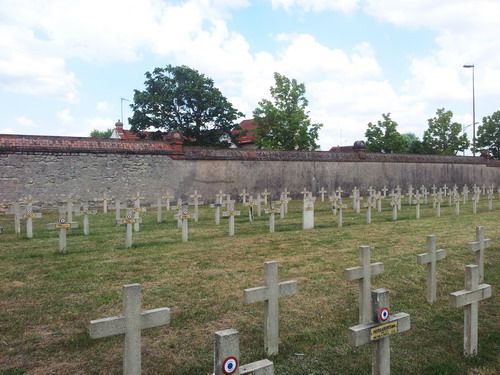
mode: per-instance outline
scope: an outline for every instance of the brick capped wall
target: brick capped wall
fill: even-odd
[[[500,162],[481,158],[426,155],[411,155],[360,153],[218,149],[194,147],[184,147],[180,144],[149,140],[137,141],[86,138],[0,135],[0,202],[11,202],[27,195],[42,201],[57,201],[71,196],[86,199],[100,198],[106,193],[110,196],[130,197],[139,191],[151,202],[168,189],[177,197],[184,197],[196,190],[202,193],[204,200],[211,202],[219,190],[231,193],[234,199],[245,188],[253,194],[268,188],[275,198],[285,187],[296,194],[305,187],[316,192],[323,187],[331,191],[340,185],[346,192],[356,186],[364,192],[370,186],[379,189],[386,183],[388,187],[399,185],[406,189],[411,183],[414,187],[438,185],[489,184],[500,185]]]

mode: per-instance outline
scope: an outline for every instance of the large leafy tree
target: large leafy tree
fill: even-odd
[[[238,125],[237,120],[244,115],[235,109],[231,104],[214,85],[213,81],[197,71],[186,66],[176,66],[168,65],[164,68],[155,68],[152,73],[147,71],[144,91],[134,90],[134,98],[131,107],[133,111],[133,117],[129,119],[132,131],[138,132],[150,129],[158,129],[152,136],[160,137],[162,131],[181,131],[185,137],[185,144],[229,147],[235,136],[232,132]]]
[[[402,134],[402,135],[404,142],[404,152],[407,153],[419,154],[423,153],[423,147],[422,143],[418,137],[413,133],[409,132],[411,133],[406,133]]]
[[[488,148],[491,152],[492,156],[496,159],[500,159],[500,111],[496,111],[490,116],[483,117],[483,123],[478,127],[477,136],[477,147],[484,148]]]
[[[102,130],[95,129],[91,131],[90,136],[90,137],[95,138],[110,138],[113,132],[113,129],[110,129]]]
[[[365,136],[367,140],[367,151],[372,152],[395,153],[400,153],[405,152],[406,143],[404,138],[397,130],[398,123],[390,118],[390,113],[382,114],[383,120],[379,120],[376,124],[368,123],[368,128],[365,133]]]
[[[467,134],[462,134],[462,125],[456,122],[452,122],[453,113],[442,108],[437,110],[435,117],[428,119],[428,129],[424,132],[423,141],[425,152],[429,154],[452,155],[456,155],[458,151],[462,151],[469,147],[470,144],[467,137]]]
[[[319,147],[317,143],[319,129],[324,125],[320,124],[312,124],[307,110],[308,102],[305,96],[305,85],[278,73],[274,73],[275,83],[275,87],[270,87],[270,92],[273,100],[262,99],[253,113],[254,121],[258,128],[254,131],[257,147],[268,149],[301,150],[314,150]]]

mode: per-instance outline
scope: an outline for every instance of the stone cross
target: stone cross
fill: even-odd
[[[469,250],[475,253],[476,257],[476,263],[479,269],[479,282],[484,282],[484,252],[485,248],[489,248],[491,245],[491,239],[484,239],[484,232],[485,228],[482,226],[476,226],[476,242],[469,243]]]
[[[43,214],[39,213],[33,213],[33,206],[32,206],[35,201],[34,201],[30,199],[27,202],[27,207],[26,212],[23,216],[24,219],[26,219],[27,233],[27,237],[32,239],[33,235],[33,226],[32,219],[35,218],[41,218]]]
[[[141,375],[141,331],[144,329],[162,326],[170,323],[170,308],[158,308],[141,312],[141,288],[140,284],[123,285],[123,302],[122,315],[103,319],[91,320],[89,328],[90,338],[95,339],[124,334],[123,367],[123,375]]]
[[[253,210],[256,204],[253,199],[253,196],[249,196],[249,201],[243,205],[248,207],[248,214],[249,222],[253,222],[253,218],[254,214]]]
[[[189,205],[185,204],[182,206],[182,210],[181,214],[175,215],[174,218],[175,218],[179,215],[182,222],[182,242],[187,242],[188,240],[188,219],[192,218],[196,220],[196,214],[193,215],[188,212],[188,206]]]
[[[477,205],[479,201],[479,195],[477,194],[473,194],[472,199],[471,197],[472,203],[473,214],[476,214],[477,212]]]
[[[229,203],[227,211],[223,212],[221,216],[228,217],[229,217],[229,236],[234,236],[235,232],[235,216],[239,216],[241,215],[241,211],[237,211],[234,209],[234,205],[234,201],[230,201],[233,202],[233,203]]]
[[[455,203],[455,213],[456,215],[460,215],[460,204],[461,200],[459,194],[455,194],[453,197],[453,199]]]
[[[158,196],[157,198],[157,202],[156,204],[152,204],[151,207],[156,207],[157,209],[157,222],[160,223],[163,221],[162,216],[162,205],[163,198],[162,196]]]
[[[118,198],[116,198],[115,201],[115,220],[119,220],[121,216],[121,200]]]
[[[266,359],[250,363],[246,365],[240,365],[240,352],[239,341],[240,335],[238,331],[234,329],[229,329],[215,332],[214,349],[214,366],[213,375],[274,375],[274,366],[272,362]]]
[[[488,210],[491,211],[493,210],[493,190],[488,190],[487,198],[488,204]]]
[[[331,201],[333,215],[336,216],[337,214],[337,210],[339,199],[334,192],[333,196],[330,196],[329,199],[330,203]]]
[[[427,265],[427,300],[429,303],[433,303],[436,301],[437,289],[437,280],[436,275],[437,261],[444,259],[446,256],[446,251],[442,249],[436,251],[436,236],[432,235],[427,235],[427,253],[417,254],[417,263]]]
[[[443,186],[444,197],[445,196],[446,198],[448,190],[449,189],[446,184]]]
[[[136,223],[136,221],[142,222],[142,220],[139,216],[137,219],[133,217],[132,210],[131,208],[127,208],[126,211],[126,217],[124,218],[116,219],[116,225],[126,224],[126,233],[125,244],[126,248],[128,248],[132,247],[133,243],[132,230],[132,225]]]
[[[466,204],[468,200],[468,198],[469,190],[467,185],[464,185],[463,190],[462,188],[463,204]]]
[[[167,211],[170,211],[170,201],[175,198],[173,197],[175,196],[171,195],[169,191],[167,191],[166,194],[161,197],[163,201],[164,199],[166,202],[165,206]]]
[[[335,192],[336,192],[338,197],[340,198],[338,199],[342,198],[342,193],[345,192],[341,189],[340,185]]]
[[[264,302],[264,346],[268,355],[274,355],[278,353],[278,345],[279,341],[278,334],[279,331],[278,324],[279,313],[278,308],[278,301],[279,297],[291,295],[297,293],[297,282],[293,280],[278,283],[278,264],[276,261],[264,262],[264,272],[265,286],[246,289],[244,291],[244,301],[248,304],[256,302]]]
[[[482,195],[485,195],[486,194],[485,189],[486,191],[486,186],[484,183],[481,187],[482,193]]]
[[[177,218],[177,227],[180,228],[182,227],[182,220],[180,217],[180,216],[182,213],[182,209],[183,203],[181,198],[178,198],[178,200],[176,206],[173,206],[172,209],[177,211],[177,216],[173,216]]]
[[[486,284],[479,284],[479,267],[476,265],[467,265],[465,268],[465,289],[460,291],[456,292],[450,294],[450,303],[453,308],[464,307],[464,354],[467,356],[473,356],[477,354],[478,340],[478,302],[491,297],[492,293],[491,285]]]
[[[314,202],[316,198],[313,198],[313,197],[309,195],[303,202],[303,229],[314,229]]]
[[[364,206],[367,210],[366,217],[366,221],[367,223],[371,223],[371,211],[375,204],[370,201],[368,201],[368,202],[364,204]]]
[[[387,196],[387,192],[388,190],[385,184],[383,187],[383,189],[381,189],[382,193],[383,193],[383,197],[386,198]]]
[[[205,203],[201,201],[199,201],[199,198],[201,198],[201,195],[199,195],[196,189],[193,194],[189,197],[193,198],[194,208],[194,215],[192,215],[196,223],[197,221],[198,223],[199,211],[199,205]]]
[[[94,210],[90,210],[89,208],[89,204],[88,202],[84,202],[83,206],[81,211],[77,211],[76,214],[78,216],[83,216],[83,229],[84,235],[89,235],[89,215],[96,215],[98,211]]]
[[[216,201],[214,204],[210,204],[210,208],[215,208],[215,223],[216,225],[220,225],[220,209],[222,205],[218,200],[217,198]]]
[[[220,203],[222,206],[223,202],[223,201],[226,196],[226,194],[221,191],[223,190],[220,190],[219,193],[216,194],[216,202],[214,203]]]
[[[13,205],[11,213],[13,213],[14,217],[14,223],[15,233],[17,234],[21,233],[21,211],[19,202],[15,202]]]
[[[278,202],[280,205],[280,220],[284,219],[285,218],[286,210],[287,200],[284,193],[281,193],[280,195],[280,199]]]
[[[408,189],[408,195],[407,193],[408,199],[408,203],[411,207],[412,203],[412,200],[414,195],[413,190],[414,190],[411,184]]]
[[[303,191],[299,192],[302,194],[303,194],[303,199],[305,199],[308,195],[310,192],[304,187]]]
[[[422,199],[420,195],[417,190],[417,192],[415,196],[416,214],[416,219],[420,219],[420,206],[423,202],[422,203]]]
[[[246,189],[243,189],[243,192],[238,195],[241,197],[242,197],[242,203],[245,204],[246,202],[246,197],[249,196],[249,193],[246,192]]]
[[[62,207],[59,211],[59,221],[56,223],[50,223],[47,225],[47,229],[51,230],[55,229],[59,230],[59,251],[62,253],[66,253],[67,245],[66,236],[67,238],[67,229],[79,227],[77,222],[70,222],[66,219],[67,209]]]
[[[107,193],[104,193],[104,194],[103,198],[98,199],[103,202],[103,213],[106,214],[108,213],[108,201],[111,201],[112,199],[108,197]]]
[[[338,227],[342,227],[343,225],[343,209],[345,209],[348,207],[342,203],[342,200],[339,200],[339,202],[337,206],[338,213],[337,218],[338,216]]]
[[[327,192],[324,188],[323,186],[319,192],[321,196],[321,202],[324,202],[324,196],[326,192],[327,194]]]
[[[349,328],[349,344],[356,347],[364,344],[373,343],[372,365],[372,375],[390,375],[390,336],[410,330],[410,315],[404,313],[400,313],[393,315],[390,314],[389,305],[389,291],[384,289],[378,289],[371,292],[372,308],[372,318],[370,322],[357,325]]]
[[[353,191],[352,189],[352,193],[349,197],[353,200],[353,209],[355,209],[357,214],[358,212],[359,214],[358,209],[359,200],[356,199],[359,197],[359,189],[358,191],[357,187],[354,187]]]
[[[379,191],[375,196],[375,197],[377,204],[377,209],[378,213],[381,213],[382,211],[382,193]]]
[[[284,214],[287,214],[288,212],[288,203],[293,199],[289,197],[290,193],[289,190],[288,192],[286,187],[284,190],[282,199],[280,199],[284,202],[282,203],[284,206]],[[284,217],[285,216],[281,217],[284,218]]]
[[[268,206],[267,205],[268,201],[268,197],[270,194],[267,189],[268,188],[265,188],[263,193],[260,194],[263,196],[263,201],[264,205]]]
[[[392,220],[397,220],[398,207],[398,203],[397,199],[395,195],[393,195],[392,200],[391,198],[390,204],[392,208]]]
[[[353,267],[345,269],[344,274],[344,278],[350,281],[359,280],[359,301],[360,305],[359,310],[359,323],[367,323],[371,321],[371,298],[370,294],[371,290],[371,277],[381,274],[384,270],[384,264],[381,262],[371,263],[371,252],[369,246],[360,246],[359,248],[360,262],[361,266]]]
[[[138,192],[135,198],[134,204],[134,208],[132,210],[134,214],[134,219],[135,217],[136,221],[134,224],[134,232],[138,232],[140,228],[139,224],[143,221],[142,220],[138,220],[136,219],[140,219],[140,212],[146,212],[146,208],[141,208],[141,205],[140,200],[144,200],[144,197],[140,196],[139,192]]]
[[[68,222],[72,222],[73,220],[73,210],[74,212],[73,203],[73,198],[72,200],[71,198],[67,200],[67,204],[66,206],[67,212],[66,217]]]
[[[262,213],[262,204],[263,200],[261,196],[261,193],[257,193],[257,197],[255,201],[257,209],[257,216],[260,217],[261,217]],[[267,206],[267,203],[266,204]]]
[[[265,213],[270,215],[269,218],[269,230],[271,233],[275,232],[275,214],[280,212],[279,211],[279,210],[275,208],[276,206],[276,202],[271,202],[270,209],[266,209],[265,212]]]
[[[443,198],[441,190],[437,193],[436,198],[436,216],[439,217],[440,217],[441,211],[441,203],[443,202]]]

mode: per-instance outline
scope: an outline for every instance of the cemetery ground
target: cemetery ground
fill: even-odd
[[[277,375],[370,374],[372,345],[353,348],[348,344],[348,328],[358,324],[358,283],[344,280],[344,268],[359,266],[359,245],[371,246],[371,262],[384,262],[385,272],[372,278],[372,289],[389,288],[391,313],[405,312],[411,315],[411,330],[391,338],[391,374],[469,374],[494,375],[500,367],[500,255],[500,203],[496,198],[493,211],[488,211],[483,197],[476,215],[472,215],[471,202],[461,207],[461,216],[454,215],[454,207],[443,203],[441,217],[437,218],[431,203],[421,207],[421,219],[415,220],[415,207],[404,203],[396,221],[392,221],[392,209],[385,199],[382,213],[372,212],[372,224],[366,224],[364,211],[356,215],[348,199],[349,209],[344,211],[344,226],[339,229],[328,202],[315,204],[315,229],[302,231],[302,200],[291,201],[286,219],[276,219],[276,233],[268,233],[268,214],[248,222],[247,208],[237,204],[243,215],[236,218],[236,236],[228,237],[227,217],[218,227],[214,223],[214,211],[206,206],[200,207],[200,221],[189,223],[189,242],[183,243],[172,212],[164,215],[164,223],[156,223],[156,208],[144,213],[140,232],[134,232],[134,246],[126,250],[124,226],[115,226],[114,211],[90,217],[90,234],[84,237],[82,227],[68,231],[67,254],[58,253],[58,233],[46,230],[47,223],[57,220],[57,212],[43,212],[43,218],[34,221],[34,238],[27,239],[24,219],[21,235],[14,234],[13,216],[0,216],[4,232],[0,237],[0,375],[43,374],[122,374],[123,335],[93,341],[87,332],[90,320],[120,315],[122,307],[122,284],[140,283],[142,287],[142,310],[169,307],[172,311],[170,325],[142,330],[142,373],[152,375],[205,375],[213,372],[213,336],[216,331],[233,328],[240,332],[241,364],[267,358],[263,346],[263,303],[243,304],[243,289],[263,285],[263,262],[275,260],[279,262],[279,281],[298,280],[298,293],[280,299],[280,346],[278,355],[271,357]],[[477,357],[463,357],[463,308],[450,308],[449,293],[464,289],[464,266],[475,263],[475,255],[468,250],[468,243],[475,241],[475,228],[483,225],[493,245],[485,251],[485,283],[492,285],[493,297],[479,303],[479,348]],[[415,262],[417,254],[426,252],[426,235],[437,235],[437,249],[446,249],[447,257],[438,262],[438,291],[436,304],[428,304],[426,297],[426,267]]]

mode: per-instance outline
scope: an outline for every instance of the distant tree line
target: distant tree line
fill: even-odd
[[[369,122],[365,135],[367,142],[367,151],[371,152],[394,153],[404,153],[450,155],[454,155],[469,148],[471,144],[466,134],[462,132],[463,127],[460,123],[452,121],[453,113],[442,108],[437,110],[436,115],[428,120],[428,127],[425,131],[421,140],[413,133],[400,134],[397,129],[398,125],[391,117],[390,113],[382,114],[382,119],[375,124]],[[484,117],[482,125],[478,126],[476,144],[476,149],[488,149],[492,158],[500,159],[500,111],[496,111],[493,115]]]

